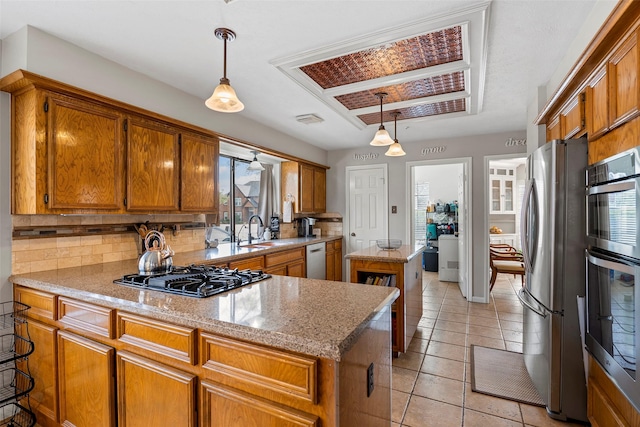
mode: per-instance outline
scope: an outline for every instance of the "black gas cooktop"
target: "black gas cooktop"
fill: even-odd
[[[272,277],[261,270],[240,270],[201,265],[191,265],[184,267],[174,267],[168,272],[148,275],[136,274],[126,275],[119,279],[115,279],[113,283],[134,287],[194,297],[203,298],[215,295],[253,283]]]

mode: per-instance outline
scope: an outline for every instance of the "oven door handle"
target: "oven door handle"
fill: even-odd
[[[529,295],[524,286],[518,291],[517,295],[522,305],[529,309],[540,316],[546,318],[548,314],[545,309],[538,304],[538,307],[533,306],[527,299],[529,299],[524,295]]]
[[[585,250],[588,262],[596,266],[600,267],[614,270],[622,272],[627,274],[636,275],[636,267],[622,262],[617,260],[616,261],[612,260],[607,257],[607,259],[603,258],[606,256],[598,254],[596,257],[590,250]]]
[[[630,190],[634,190],[636,186],[636,179],[632,179],[614,183],[613,183],[589,187],[587,193],[589,195],[593,195],[611,193],[626,191]]]

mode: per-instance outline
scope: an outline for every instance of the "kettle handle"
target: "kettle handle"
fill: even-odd
[[[153,238],[159,239],[158,240],[160,247],[156,250],[162,250],[166,248],[166,241],[164,236],[162,233],[155,230],[150,230],[147,234],[144,241],[145,243],[145,250],[150,250],[152,249],[150,245]]]

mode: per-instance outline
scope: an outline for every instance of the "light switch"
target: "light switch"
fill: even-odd
[[[396,214],[397,212],[397,206],[393,205],[395,206],[392,206],[392,214]]]

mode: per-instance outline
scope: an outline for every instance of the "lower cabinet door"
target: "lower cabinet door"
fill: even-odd
[[[293,409],[241,391],[229,388],[212,381],[202,380],[201,385],[201,427],[244,426],[279,427],[313,427],[318,426],[318,417]]]
[[[118,427],[146,427],[151,426],[196,427],[196,376],[165,365],[125,351],[120,351],[117,355],[118,412]]]
[[[305,267],[305,262],[304,260],[300,260],[300,261],[288,264],[287,267],[287,276],[304,278],[306,276]]]
[[[27,323],[16,323],[17,332],[22,337],[28,337],[34,344],[34,351],[27,359],[17,361],[17,367],[24,372],[28,372],[32,377],[37,379],[29,396],[31,408],[36,412],[40,424],[48,425],[41,417],[46,417],[48,422],[58,423],[58,393],[57,370],[55,353],[56,345],[57,328],[29,319]]]
[[[58,331],[58,362],[59,384],[60,418],[61,424],[65,426],[88,427],[112,427],[116,426],[115,397],[114,359],[115,349],[65,331]]]

